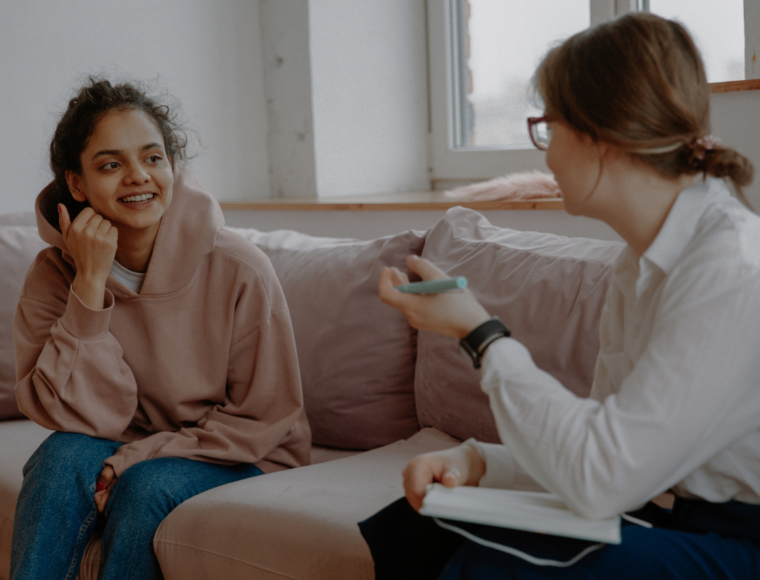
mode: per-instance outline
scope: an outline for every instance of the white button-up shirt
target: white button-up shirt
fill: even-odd
[[[681,191],[654,242],[640,258],[627,246],[619,256],[601,319],[601,343],[590,399],[578,398],[535,365],[527,349],[515,339],[500,339],[489,346],[483,361],[482,389],[487,393],[503,445],[476,444],[488,467],[479,485],[491,487],[530,487],[536,483],[563,498],[572,510],[586,517],[600,518],[631,510],[670,488],[678,495],[716,502],[735,500],[760,505],[760,218],[731,197],[722,181],[712,179]]]

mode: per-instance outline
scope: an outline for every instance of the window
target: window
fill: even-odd
[[[756,66],[756,52],[760,51],[760,2],[756,0],[581,0],[533,0],[522,2],[506,2],[502,0],[427,0],[428,18],[430,105],[430,161],[433,187],[442,189],[511,172],[535,169],[547,171],[542,154],[531,147],[524,118],[541,114],[530,94],[530,79],[540,59],[551,45],[587,27],[627,12],[641,10],[680,20],[690,31],[703,54],[710,83],[760,78],[760,66]]]
[[[554,43],[588,27],[590,23],[589,0],[532,0],[528,2],[505,2],[501,0],[464,0],[458,2],[460,13],[460,35],[465,57],[460,65],[466,74],[457,87],[463,94],[460,101],[465,105],[458,113],[464,117],[455,147],[502,147],[512,149],[528,149],[531,145],[526,130],[525,119],[529,116],[540,116],[542,112],[531,99],[530,83],[534,70],[547,49]]]
[[[709,82],[720,82],[745,80],[745,41],[744,18],[744,0],[685,0],[648,0],[646,8],[651,12],[667,18],[677,20],[686,26],[701,52]]]

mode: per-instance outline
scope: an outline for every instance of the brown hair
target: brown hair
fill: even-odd
[[[631,13],[576,34],[549,51],[535,73],[534,86],[543,99],[548,114],[558,116],[573,128],[597,141],[610,143],[648,164],[665,177],[702,174],[731,180],[740,198],[746,203],[741,187],[752,182],[754,168],[748,159],[731,148],[715,145],[704,139],[710,132],[709,109],[710,93],[700,55],[686,29],[679,23],[647,13]]]
[[[65,175],[67,170],[78,174],[82,172],[81,155],[100,120],[112,110],[141,110],[149,115],[163,136],[165,150],[173,167],[176,160],[184,160],[187,141],[186,134],[177,120],[177,114],[171,112],[168,106],[149,96],[144,88],[136,82],[113,85],[107,80],[89,76],[89,80],[70,101],[56,128],[50,147],[50,164],[55,178],[54,193],[48,200],[47,207],[42,209],[51,224],[58,224],[57,203],[65,203],[73,219],[83,209],[88,206],[87,202],[76,202],[70,194]]]

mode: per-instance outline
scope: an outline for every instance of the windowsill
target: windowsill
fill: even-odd
[[[720,93],[741,91],[760,90],[760,79],[750,79],[752,80],[734,81],[715,83],[709,83],[711,93]]]
[[[456,200],[445,197],[442,191],[415,192],[341,197],[323,199],[309,198],[294,198],[266,199],[248,202],[219,202],[223,210],[246,211],[444,211],[452,207],[460,206],[476,210],[560,210],[564,208],[561,199],[472,201]],[[760,79],[715,83],[710,83],[711,93],[721,93],[743,91],[760,90]],[[455,180],[457,185],[477,181],[477,179]]]
[[[473,201],[456,200],[445,197],[444,192],[436,191],[399,193],[321,199],[307,198],[274,199],[246,202],[220,202],[221,208],[225,210],[260,211],[444,211],[452,207],[460,206],[476,210],[559,210],[563,209],[562,199],[509,200]]]

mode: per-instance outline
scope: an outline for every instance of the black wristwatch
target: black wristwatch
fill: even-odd
[[[497,339],[504,337],[509,337],[511,334],[506,325],[495,315],[493,318],[477,327],[459,342],[461,351],[472,360],[475,369],[481,368],[481,360],[488,346]]]

